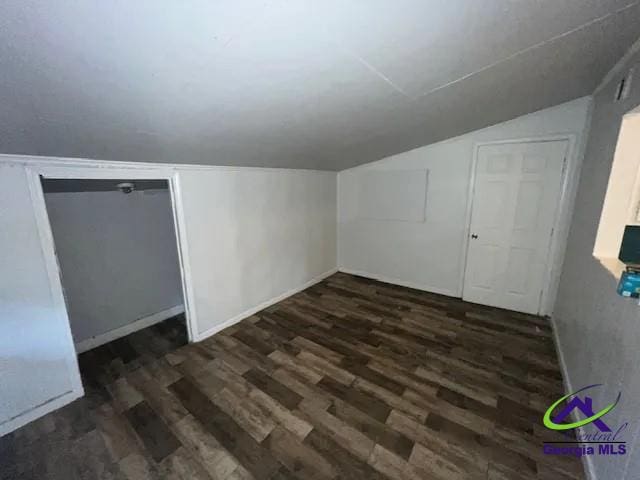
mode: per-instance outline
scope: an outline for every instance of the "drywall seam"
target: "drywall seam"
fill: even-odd
[[[551,325],[555,350],[559,361],[563,381],[564,393],[567,394],[574,392],[571,381],[569,376],[568,369],[561,344],[556,322],[554,317],[550,317],[550,321]],[[581,456],[583,467],[587,476],[588,480],[597,480],[593,463],[593,458],[588,455]],[[571,413],[574,417],[574,421],[578,421],[580,419],[575,418],[576,410]],[[580,426],[579,431],[584,435],[584,429]]]
[[[615,15],[622,13],[628,9],[636,6],[640,2],[636,1],[612,12],[609,12],[597,18],[591,20],[581,25],[563,33],[554,36],[548,39],[527,47],[504,58],[484,66],[473,72],[429,90],[415,97],[416,99],[430,95],[436,92],[465,80],[478,74],[504,63],[520,56],[523,54],[570,35],[590,26],[601,22]]]
[[[107,343],[158,323],[185,312],[184,304],[175,306],[138,319],[130,323],[104,333],[89,338],[75,344],[76,352],[81,353]]]
[[[348,274],[368,278],[390,284],[397,285],[436,294],[459,298],[458,294],[456,291],[429,286],[413,282],[404,281],[396,278],[375,274],[368,272],[340,267],[338,271]]]
[[[394,84],[393,80],[377,69],[365,59],[356,53],[349,50],[343,47],[343,51],[360,63],[372,73],[393,88],[393,89],[407,98],[414,101],[418,98],[410,95],[404,90],[395,83]]]
[[[197,342],[201,341],[249,317],[260,311],[312,286],[338,272],[337,267],[332,269],[317,276],[302,285],[289,290],[241,313],[201,333],[197,333],[193,340]]]

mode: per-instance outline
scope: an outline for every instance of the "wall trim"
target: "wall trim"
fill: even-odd
[[[35,157],[28,161],[20,161],[20,156],[0,154],[0,162],[23,166],[30,193],[32,207],[48,277],[49,288],[52,296],[54,311],[52,320],[60,321],[65,327],[66,345],[65,360],[69,375],[71,390],[24,412],[0,426],[0,434],[5,434],[57,409],[84,395],[84,390],[79,369],[76,350],[72,336],[55,247],[42,187],[40,177],[55,178],[115,178],[121,177],[139,179],[149,178],[156,179],[161,178],[169,180],[172,203],[172,214],[176,223],[176,237],[178,249],[186,243],[183,230],[177,227],[184,225],[174,217],[180,214],[180,210],[176,211],[176,205],[180,200],[174,191],[178,172],[164,165],[145,165],[128,168],[117,162],[110,162],[111,168],[106,168],[105,162],[85,161],[80,163],[47,161],[45,157]],[[195,313],[191,307],[189,293],[191,280],[183,265],[184,258],[179,251],[181,279],[185,312],[190,338],[196,322]]]
[[[552,330],[552,336],[557,357],[559,362],[563,381],[564,393],[568,394],[575,391],[571,382],[558,331],[556,317],[549,317]],[[584,470],[588,480],[597,480],[593,463],[593,458],[587,455],[581,457]],[[570,414],[574,417],[574,421],[577,421],[575,410]],[[583,428],[581,426],[579,431],[583,432]]]
[[[289,290],[241,313],[201,333],[196,333],[194,337],[195,342],[201,341],[249,317],[260,311],[273,305],[316,284],[338,272],[336,267],[313,278],[309,281],[299,286]]]
[[[76,351],[78,354],[105,344],[134,332],[148,327],[185,312],[184,304],[175,306],[147,316],[142,317],[132,322],[117,328],[81,341],[75,344]]]
[[[173,221],[180,268],[184,307],[186,319],[188,337],[190,342],[195,341],[194,339],[198,324],[194,288],[192,280],[191,265],[184,208],[182,188],[179,174],[175,174],[168,180],[170,189]]]
[[[0,437],[20,428],[35,420],[70,403],[84,395],[84,391],[75,389],[49,400],[42,404],[37,406],[10,419],[0,425]]]
[[[59,323],[64,330],[64,359],[69,377],[70,391],[64,392],[19,414],[0,426],[0,436],[5,434],[29,423],[42,416],[59,408],[84,395],[84,390],[76,355],[65,301],[53,239],[53,236],[46,210],[44,195],[39,177],[36,171],[26,166],[25,173],[42,254],[44,260],[50,292],[54,309],[51,320]]]
[[[171,213],[173,217],[176,243],[178,254],[184,306],[188,332],[190,341],[197,328],[197,319],[194,305],[193,290],[188,262],[188,255],[185,251],[187,244],[182,205],[182,197],[179,189],[178,172],[163,165],[146,166],[145,168],[124,168],[117,162],[113,162],[113,168],[106,168],[99,162],[84,163],[83,168],[73,164],[55,164],[55,162],[44,162],[40,160],[24,166],[31,181],[32,188],[38,196],[43,196],[40,176],[47,178],[74,178],[91,179],[114,178],[146,179],[167,179],[171,200]],[[50,275],[50,282],[53,288],[59,288],[62,292],[62,282],[54,246],[54,242],[50,227],[48,214],[43,197],[41,201],[32,201],[35,214],[39,221],[39,229],[46,238],[47,250],[45,256],[47,261],[52,263],[56,275]],[[65,308],[64,316],[68,323],[68,313]]]
[[[118,161],[114,160],[94,159],[78,157],[68,157],[42,156],[15,154],[0,154],[0,162],[7,163],[34,164],[52,166],[58,167],[62,166],[73,167],[98,167],[107,170],[111,168],[122,169],[154,169],[159,167],[171,170],[206,170],[229,171],[277,171],[281,173],[289,172],[293,173],[300,172],[310,172],[330,174],[336,174],[337,172],[333,170],[329,170],[294,168],[266,167],[234,166],[182,163],[146,162]]]
[[[390,277],[384,275],[374,274],[369,272],[339,267],[338,271],[344,273],[376,280],[381,282],[410,288],[436,294],[459,298],[459,296],[456,291],[434,287],[414,282],[401,280],[396,278]]]

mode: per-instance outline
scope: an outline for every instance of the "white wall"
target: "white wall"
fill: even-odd
[[[615,155],[623,115],[640,105],[640,77],[635,76],[628,98],[619,102],[613,101],[619,80],[634,66],[636,74],[640,72],[640,41],[635,44],[635,54],[629,57],[620,70],[594,97],[593,117],[584,162],[561,280],[553,318],[561,347],[564,372],[570,392],[588,385],[604,384],[603,388],[593,389],[590,394],[597,408],[612,402],[621,391],[622,396],[619,404],[604,419],[613,430],[627,421],[629,426],[622,440],[627,440],[627,455],[622,457],[599,456],[587,457],[593,470],[592,479],[636,480],[640,471],[640,424],[637,419],[640,408],[640,371],[638,367],[640,346],[640,307],[636,299],[624,298],[615,293],[618,279],[595,258],[593,254],[607,188]],[[628,201],[618,204],[625,214],[628,210]],[[640,140],[635,136],[636,153],[640,148]]]
[[[57,254],[61,269],[72,333],[76,343],[104,334],[137,320],[182,304],[182,289],[171,202],[169,190],[135,191],[128,195],[115,191],[49,193],[45,194],[49,218],[54,237]]]
[[[255,309],[334,270],[336,266],[336,174],[331,172],[255,169],[219,170],[180,170],[180,182],[188,242],[190,272],[194,286],[195,314],[198,320],[198,337],[206,336],[249,314]]]
[[[575,134],[580,145],[588,114],[590,99],[586,97],[459,137],[413,150],[358,167],[340,172],[338,178],[339,242],[339,269],[452,296],[460,296],[463,270],[465,232],[474,145],[479,142],[536,137],[560,134]],[[358,190],[366,172],[373,170],[422,170],[428,170],[425,222],[374,220],[357,217]],[[416,198],[416,204],[423,198]]]
[[[336,174],[332,172],[217,167],[145,166],[149,169],[178,174],[178,201],[181,231],[184,235],[183,250],[185,267],[190,278],[189,307],[196,324],[194,335],[200,340],[262,307],[318,280],[336,269]],[[54,289],[48,279],[47,264],[40,243],[26,175],[27,166],[83,167],[84,171],[96,162],[6,156],[0,160],[0,402],[0,421],[31,411],[11,423],[0,424],[0,434],[71,400],[65,396],[78,378],[71,335],[61,294]],[[95,171],[105,175],[105,170],[128,167],[133,172],[141,166],[100,161]]]
[[[38,233],[26,175],[23,166],[0,163],[0,434],[10,428],[15,417],[52,399],[69,394],[74,387],[72,379],[77,373],[77,366],[68,363],[69,353],[72,347],[67,321],[60,313],[60,297],[56,297],[49,284],[48,273]]]

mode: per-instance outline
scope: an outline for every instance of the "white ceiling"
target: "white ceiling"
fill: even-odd
[[[640,35],[640,2],[629,0],[238,0],[108,0],[4,0],[0,5],[0,152],[95,158],[114,160],[329,169],[338,170],[444,139],[591,93],[599,81]]]

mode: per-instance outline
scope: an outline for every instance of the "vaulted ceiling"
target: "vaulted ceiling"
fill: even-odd
[[[640,2],[628,0],[209,0],[55,0],[4,0],[0,5],[0,152],[135,161],[306,168],[338,170],[468,132],[591,93],[601,79],[640,35]]]

